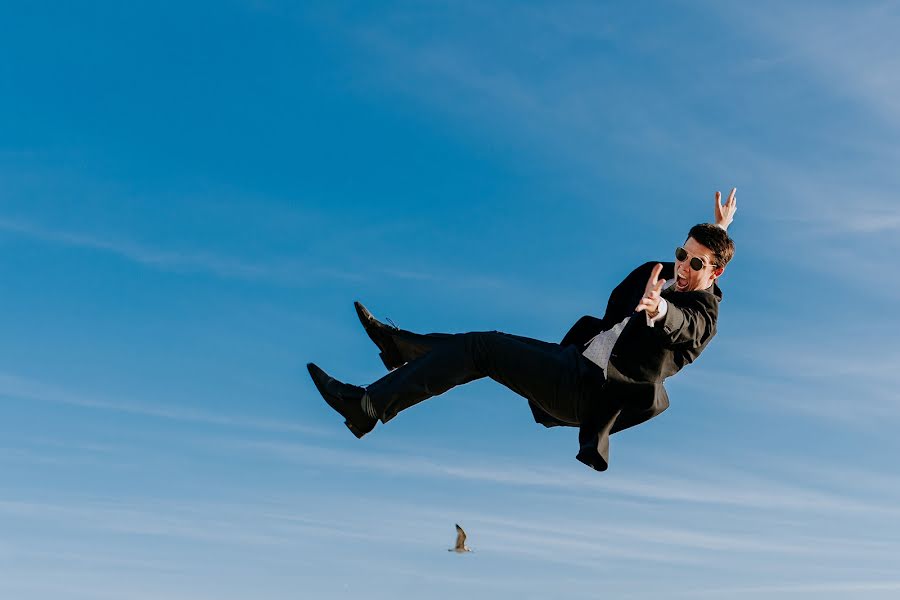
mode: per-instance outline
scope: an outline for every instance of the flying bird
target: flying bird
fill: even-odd
[[[473,551],[465,545],[466,535],[463,529],[456,523],[457,536],[455,546],[456,547],[448,549],[448,551],[460,553],[471,552]]]

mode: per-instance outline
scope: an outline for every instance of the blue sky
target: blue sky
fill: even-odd
[[[349,3],[233,0],[219,3],[0,3],[0,400],[0,596],[22,599],[456,598],[618,597],[894,598],[900,590],[900,514],[897,279],[900,92],[896,36],[900,7],[892,2],[635,2]],[[316,393],[303,366],[311,359],[342,379],[363,384],[382,376],[383,366],[355,318],[353,299],[408,329],[425,332],[496,329],[556,341],[580,315],[601,313],[609,291],[634,265],[669,258],[692,224],[711,219],[713,192],[738,186],[737,255],[724,276],[719,335],[698,362],[667,382],[672,408],[650,423],[612,437],[611,470],[596,474],[574,460],[577,432],[534,425],[524,401],[491,381],[474,383],[418,406],[358,442]],[[449,555],[456,521],[466,527],[475,555]]]

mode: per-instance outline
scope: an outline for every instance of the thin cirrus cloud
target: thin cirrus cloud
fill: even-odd
[[[0,514],[52,526],[55,538],[76,540],[81,531],[150,536],[171,543],[198,543],[255,548],[257,552],[300,552],[321,542],[347,536],[365,545],[379,545],[389,538],[400,547],[434,549],[439,542],[422,538],[422,524],[442,521],[457,509],[452,506],[424,505],[369,499],[366,515],[347,509],[352,499],[336,498],[328,513],[310,517],[298,499],[239,504],[169,503],[136,503],[88,501],[57,503],[0,500]],[[859,538],[849,539],[800,536],[789,531],[773,538],[760,535],[714,532],[722,515],[709,514],[705,526],[688,530],[668,526],[656,527],[632,518],[599,519],[591,523],[547,514],[538,519],[523,513],[519,518],[489,512],[468,515],[468,520],[481,542],[480,551],[510,559],[521,557],[591,570],[595,570],[599,559],[625,565],[649,562],[692,568],[726,564],[738,554],[746,564],[774,565],[789,555],[805,564],[821,564],[821,560],[839,560],[847,551],[877,562],[893,550],[890,544],[873,544]],[[154,557],[153,569],[175,567],[161,557]],[[858,582],[860,586],[878,586],[878,582]],[[379,514],[377,522],[370,520],[369,515]]]
[[[680,596],[693,597],[697,596],[728,597],[734,595],[748,595],[756,598],[779,593],[818,597],[822,594],[838,594],[845,599],[850,594],[863,594],[875,592],[891,592],[900,591],[900,580],[877,580],[873,581],[842,581],[830,582],[812,581],[774,585],[721,587],[675,591],[673,595]]]
[[[23,501],[0,501],[0,514],[52,525],[60,538],[75,536],[82,530],[103,531],[113,534],[134,534],[168,539],[239,546],[301,548],[319,539],[351,538],[362,542],[379,544],[389,538],[399,545],[429,547],[437,544],[421,538],[422,523],[441,522],[454,507],[430,505],[425,507],[373,500],[368,503],[368,510],[380,515],[379,524],[372,525],[363,515],[336,517],[344,511],[337,500],[334,513],[312,518],[299,513],[296,503],[280,505],[260,504],[222,505],[154,503],[146,505],[120,502],[115,504],[83,500],[64,504]],[[468,522],[474,526],[482,543],[482,550],[509,556],[520,555],[590,568],[598,557],[626,562],[648,561],[678,565],[712,564],[720,552],[737,553],[762,560],[772,559],[773,554],[824,558],[835,557],[851,548],[860,555],[874,555],[890,549],[853,540],[786,537],[774,539],[751,535],[649,526],[629,518],[619,519],[615,525],[569,521],[564,517],[548,517],[538,521],[525,515],[517,519],[490,512],[468,515]]]
[[[360,274],[316,266],[312,267],[297,261],[284,261],[267,263],[247,261],[230,257],[223,257],[204,252],[173,252],[119,239],[115,240],[80,233],[50,229],[32,223],[0,217],[0,231],[43,242],[106,252],[117,255],[133,262],[160,270],[208,273],[222,278],[287,285],[309,284],[310,278],[330,278],[353,281],[359,281],[364,277]]]
[[[583,54],[574,61],[566,61],[567,56],[556,54],[555,67],[546,79],[523,73],[507,54],[496,52],[486,56],[469,52],[465,33],[452,31],[438,39],[423,40],[410,33],[384,28],[367,27],[348,31],[347,36],[364,49],[373,72],[405,93],[471,127],[473,122],[485,125],[495,135],[525,143],[547,156],[564,157],[564,161],[578,163],[585,167],[596,167],[588,149],[606,144],[611,136],[627,146],[640,146],[640,139],[652,139],[658,144],[662,131],[642,126],[648,120],[641,110],[627,100],[628,92],[579,75],[603,64],[602,57],[586,58]],[[511,6],[503,21],[520,30],[542,29],[541,15]],[[563,27],[550,29],[548,45],[565,45],[572,31]],[[420,85],[423,78],[431,85]]]
[[[76,541],[82,531],[102,531],[113,534],[135,534],[169,539],[240,546],[299,548],[315,543],[311,540],[344,538],[377,542],[390,538],[397,543],[415,546],[424,543],[411,531],[408,536],[397,534],[394,525],[416,519],[416,511],[412,508],[398,509],[394,503],[381,506],[374,500],[367,504],[383,516],[385,524],[379,528],[363,528],[356,520],[363,520],[365,515],[356,515],[356,519],[336,519],[333,514],[313,516],[297,508],[298,500],[292,498],[289,503],[268,499],[279,497],[273,493],[265,499],[242,503],[215,501],[178,502],[151,500],[113,502],[89,498],[73,498],[63,502],[36,501],[25,499],[0,499],[0,515],[53,526],[54,535]]]
[[[784,511],[855,514],[859,515],[878,514],[893,518],[900,516],[900,509],[890,503],[880,503],[802,486],[792,482],[772,480],[764,477],[740,476],[722,474],[718,477],[688,478],[683,474],[652,475],[644,473],[640,479],[625,477],[598,479],[585,478],[576,473],[562,473],[551,465],[524,468],[501,464],[495,467],[484,467],[480,461],[457,458],[447,461],[419,456],[328,448],[303,443],[263,442],[233,442],[236,448],[251,449],[287,460],[320,465],[332,464],[367,471],[375,470],[395,475],[471,481],[506,486],[520,486],[540,489],[565,490],[570,494],[589,494],[600,493],[637,500],[661,501],[763,511]]]
[[[314,435],[323,435],[322,431],[313,427],[277,421],[234,415],[233,416],[165,406],[159,403],[150,404],[93,397],[74,393],[54,386],[5,373],[0,373],[0,395],[31,401],[48,402],[96,410],[110,411],[141,416],[203,424],[275,432],[296,432]]]
[[[773,7],[777,4],[777,10],[760,10],[757,4],[752,10],[744,3],[711,3],[711,7],[733,22],[740,22],[746,28],[759,33],[766,44],[780,46],[790,60],[812,69],[816,76],[837,95],[853,97],[879,114],[884,122],[900,128],[900,76],[897,69],[896,46],[893,42],[895,24],[900,13],[896,4],[887,2],[860,2],[849,12],[843,3],[807,3],[770,3]],[[816,18],[809,19],[811,6]]]
[[[178,508],[155,505],[144,507],[122,503],[110,504],[85,502],[61,504],[41,502],[0,500],[0,514],[23,519],[39,520],[43,523],[53,523],[70,531],[101,529],[108,532],[123,534],[135,534],[195,540],[205,542],[262,545],[281,545],[291,543],[292,537],[287,531],[261,531],[253,527],[240,528],[241,515],[237,513],[226,516],[221,511],[205,514],[196,507]]]
[[[843,233],[863,240],[865,235],[896,232],[900,226],[900,214],[893,199],[896,149],[889,156],[872,152],[872,133],[845,126],[839,148],[870,148],[864,176],[782,156],[782,147],[774,148],[771,141],[723,135],[715,125],[688,116],[687,105],[655,106],[653,90],[633,88],[615,77],[584,76],[593,73],[615,73],[614,60],[600,50],[566,53],[566,47],[590,40],[589,48],[615,47],[627,52],[635,49],[609,25],[602,11],[579,6],[564,19],[527,7],[511,6],[503,21],[519,33],[531,33],[544,53],[540,59],[556,67],[545,74],[520,67],[520,54],[506,55],[501,48],[487,58],[470,52],[467,35],[448,26],[442,37],[425,39],[396,27],[350,29],[347,35],[367,51],[368,75],[381,73],[383,82],[464,124],[484,123],[493,136],[529,146],[552,162],[579,165],[584,178],[591,179],[597,171],[596,152],[609,144],[666,154],[669,160],[689,160],[698,172],[731,173],[746,179],[753,198],[752,211],[758,216],[795,227],[802,222],[804,232],[820,237]],[[878,6],[862,11],[851,20],[850,32],[841,35],[859,44],[838,44],[830,34],[846,30],[844,16],[825,12],[812,27],[804,10],[750,11],[732,4],[711,6],[745,44],[762,48],[774,43],[784,48],[779,64],[804,76],[811,69],[827,76],[806,83],[836,98],[854,89],[854,99],[865,108],[873,104],[890,109],[879,112],[881,119],[900,122],[900,94],[883,92],[900,90],[900,79],[890,57],[879,51],[892,36],[866,35],[873,25],[889,34],[891,28]],[[661,120],[653,111],[672,113],[679,118]],[[606,24],[595,31],[587,31],[583,23]],[[871,66],[864,58],[874,54],[882,58]],[[390,23],[416,22],[417,14]],[[434,85],[407,85],[425,78]],[[489,10],[471,6],[466,9],[477,14]],[[848,156],[839,157],[842,168],[848,165]],[[630,100],[636,94],[645,100],[639,104]],[[706,92],[698,88],[690,92],[699,96]],[[748,97],[763,90],[745,90]],[[897,146],[883,139],[883,148]],[[848,201],[865,197],[865,202]]]
[[[800,414],[811,420],[828,420],[858,429],[880,427],[884,419],[900,419],[900,400],[896,393],[900,378],[895,367],[900,357],[892,345],[878,340],[870,341],[851,352],[843,351],[836,340],[851,340],[860,334],[855,323],[850,323],[845,331],[832,327],[825,336],[823,332],[798,333],[797,339],[773,345],[771,338],[745,334],[739,344],[728,344],[725,348],[730,364],[741,365],[739,369],[711,370],[705,374],[705,383],[687,379],[677,384],[700,391],[713,382],[729,389],[729,403],[745,402],[749,406],[760,404],[767,410]],[[819,326],[811,322],[810,328],[814,330]],[[852,395],[852,406],[847,400]]]
[[[518,306],[534,306],[545,307],[540,309],[525,309],[545,313],[547,306],[554,306],[557,311],[575,311],[579,303],[579,292],[562,294],[557,289],[551,293],[542,288],[526,283],[492,275],[469,272],[449,272],[446,268],[417,271],[389,266],[383,267],[368,267],[358,271],[307,264],[299,261],[254,262],[202,252],[174,252],[119,239],[115,240],[74,232],[51,229],[23,221],[0,217],[0,231],[40,242],[67,246],[110,253],[145,267],[170,272],[201,272],[225,279],[282,286],[310,286],[323,279],[357,284],[383,276],[398,281],[409,281],[455,289],[460,292],[479,290],[491,293],[490,298],[517,298],[521,301]],[[504,307],[509,304],[503,299]]]
[[[502,540],[510,532],[516,534],[508,540],[527,541],[537,547],[542,547],[542,540],[554,540],[558,545],[570,541],[581,543],[599,540],[615,541],[615,548],[626,549],[673,547],[698,553],[687,562],[694,562],[705,553],[729,552],[766,555],[773,554],[789,555],[794,554],[823,555],[835,554],[834,549],[845,543],[855,544],[859,541],[839,539],[827,540],[830,544],[824,544],[821,538],[804,539],[798,536],[794,540],[785,536],[776,538],[755,534],[714,531],[719,524],[710,520],[706,529],[690,528],[677,528],[670,525],[654,526],[641,519],[630,518],[603,520],[588,523],[559,515],[550,520],[542,520],[534,518],[512,518],[493,514],[478,514],[469,516],[471,521],[476,522],[480,531],[493,530]],[[867,548],[871,551],[884,551],[883,546]],[[866,544],[859,544],[863,550]]]

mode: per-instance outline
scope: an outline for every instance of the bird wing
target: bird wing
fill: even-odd
[[[457,532],[457,537],[455,547],[458,551],[464,548],[464,544],[466,539],[466,535],[463,529],[457,524],[455,525]]]

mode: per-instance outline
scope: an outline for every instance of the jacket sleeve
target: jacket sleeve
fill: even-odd
[[[697,347],[702,345],[715,335],[718,309],[718,301],[714,295],[706,292],[695,292],[681,295],[683,298],[668,298],[668,310],[661,324],[653,327],[664,339],[667,346],[686,345]]]

